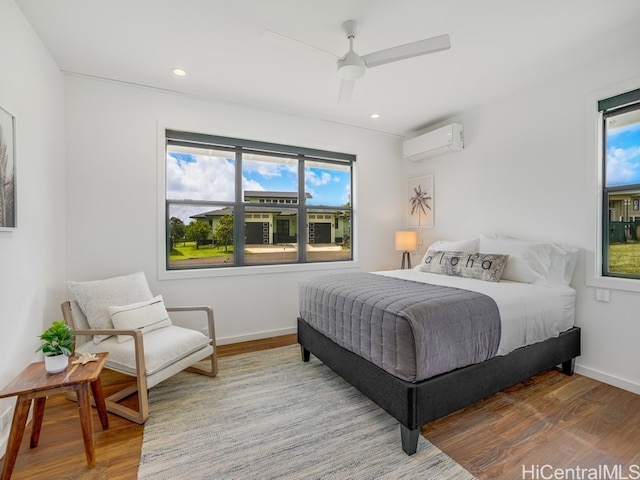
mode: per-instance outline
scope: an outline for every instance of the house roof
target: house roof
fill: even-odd
[[[292,216],[297,214],[297,210],[295,208],[287,208],[289,209],[275,207],[255,208],[248,206],[244,209],[246,213],[272,213],[281,216]],[[198,219],[205,219],[211,217],[217,217],[227,215],[233,215],[233,207],[226,207],[221,209],[211,210],[190,216],[189,218]],[[309,213],[334,213],[332,212],[327,212],[321,209],[309,209]]]
[[[297,198],[298,196],[297,192],[275,191],[267,191],[249,190],[245,190],[244,194],[245,198],[248,197],[276,198]],[[313,198],[310,193],[306,192],[305,194],[305,198]]]

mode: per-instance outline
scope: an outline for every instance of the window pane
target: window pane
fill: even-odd
[[[262,203],[286,205],[287,204],[298,204],[298,160],[293,158],[270,157],[265,155],[243,154],[242,170],[243,200],[250,203]]]
[[[640,108],[614,116],[609,116],[606,120],[605,142],[606,148],[606,187],[640,183]]]
[[[221,150],[202,149],[169,145],[167,149],[166,180],[166,198],[170,200],[196,200],[219,201],[235,201],[235,164],[234,153]]]
[[[640,275],[640,244],[637,237],[640,233],[640,190],[629,190],[609,194],[608,201],[609,208],[608,235],[608,272],[612,274],[633,275]]]
[[[351,206],[351,166],[347,165],[327,163],[318,161],[305,161],[305,185],[306,201],[308,205],[339,206]]]
[[[233,243],[234,219],[232,207],[190,204],[169,204],[169,268],[197,268],[230,265],[234,264],[234,247]]]
[[[350,211],[327,210],[311,209],[308,214],[308,233],[307,256],[307,261],[326,261],[351,260],[351,216]]]
[[[298,220],[297,211],[293,209],[273,208],[255,208],[247,206],[245,210],[245,263],[250,264],[285,263],[293,263],[298,261],[298,247],[297,238]]]

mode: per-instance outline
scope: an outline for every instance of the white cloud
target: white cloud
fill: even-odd
[[[306,180],[310,185],[319,186],[325,185],[333,181],[340,182],[340,177],[334,177],[329,173],[325,171],[319,173],[321,175],[310,169],[306,173]]]
[[[606,177],[608,185],[617,185],[631,183],[640,183],[640,147],[625,148],[609,148],[607,151],[607,166]]]
[[[193,161],[180,161],[168,154],[167,159],[167,199],[226,201],[233,201],[235,184],[234,175],[235,169],[234,162],[224,158],[193,155]]]
[[[245,159],[243,161],[243,173],[256,173],[261,176],[266,178],[281,177],[285,173],[297,173],[297,165],[289,165],[284,163],[267,161],[260,161]]]
[[[265,191],[265,188],[258,182],[253,180],[249,180],[244,177],[243,178],[243,190],[245,191],[249,190],[256,191]]]

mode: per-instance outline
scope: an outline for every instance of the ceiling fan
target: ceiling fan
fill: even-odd
[[[302,48],[306,50],[312,49],[317,52],[330,55],[337,59],[337,72],[341,81],[338,99],[338,104],[346,104],[351,100],[356,80],[364,75],[367,69],[381,65],[414,57],[448,49],[451,47],[449,35],[445,34],[389,48],[364,55],[358,55],[354,50],[354,40],[359,32],[360,26],[356,20],[349,20],[342,23],[342,28],[349,42],[349,50],[342,58],[334,54],[292,38],[267,30],[262,35],[263,39],[298,49]]]

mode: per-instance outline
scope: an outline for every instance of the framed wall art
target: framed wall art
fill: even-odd
[[[10,230],[16,228],[16,171],[15,148],[15,118],[0,106],[0,231]]]
[[[434,184],[433,175],[428,175],[408,180],[408,193],[407,197],[408,207],[408,227],[432,227],[434,216],[434,197],[433,192]]]

